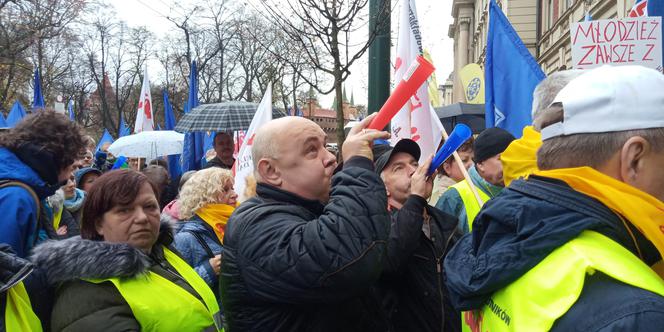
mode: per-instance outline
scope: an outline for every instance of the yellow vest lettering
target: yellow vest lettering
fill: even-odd
[[[134,316],[141,326],[141,331],[201,331],[213,325],[218,332],[223,330],[221,316],[216,298],[209,287],[189,265],[168,249],[163,246],[165,259],[171,264],[180,275],[199,295],[204,300],[202,302],[186,290],[155,273],[149,272],[145,275],[130,279],[111,278],[102,280],[87,280],[96,283],[108,281],[113,283],[130,306]]]
[[[603,235],[592,231],[583,231],[581,235],[555,250],[537,265],[508,286],[494,293],[481,309],[463,313],[462,323],[464,331],[480,332],[526,331],[549,331],[557,319],[563,316],[573,305],[581,294],[586,276],[599,271],[618,281],[664,296],[664,281],[647,265],[625,248]]]
[[[24,284],[21,282],[7,290],[7,296],[5,314],[5,327],[7,332],[21,332],[25,331],[40,332],[42,331],[41,322],[32,309],[29,297],[25,288]]]

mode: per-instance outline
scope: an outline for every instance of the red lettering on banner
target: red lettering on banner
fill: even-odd
[[[642,60],[644,61],[649,60],[655,60],[652,58],[648,58],[648,57],[654,48],[656,46],[653,44],[648,44],[645,46],[649,48],[648,49]]]
[[[423,106],[417,94],[416,94],[412,96],[410,101],[411,107],[410,111],[411,113],[420,108]]]
[[[578,65],[591,65],[594,63],[590,62],[584,62],[590,55],[593,51],[595,49],[595,45],[588,45],[590,46],[585,46],[581,48],[584,49],[588,49],[588,50],[584,57],[579,61]]]
[[[411,130],[411,140],[418,142],[420,140],[421,136],[417,134],[417,130],[418,131],[417,127],[412,127]]]
[[[575,44],[577,40],[579,33],[579,32],[583,33],[583,36],[587,38],[589,36],[593,39],[593,43],[595,40],[594,36],[592,33],[592,26],[593,24],[591,23],[587,31],[584,31],[582,25],[579,25],[577,29],[575,34],[573,43]]]
[[[655,40],[657,39],[653,36],[653,32],[654,34],[657,28],[658,30],[659,22],[655,21],[652,21],[650,22],[653,27],[647,39],[650,40]]]
[[[604,31],[604,37],[607,42],[611,42],[615,38],[617,31],[616,25],[615,22],[610,22],[605,26]],[[607,35],[607,31],[609,27],[609,26],[613,26],[613,29],[612,34],[610,37],[610,39]]]

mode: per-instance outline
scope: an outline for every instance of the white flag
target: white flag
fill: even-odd
[[[152,105],[151,100],[151,95],[149,81],[146,67],[145,69],[143,82],[141,92],[139,98],[138,108],[136,117],[134,133],[139,133],[143,131],[150,131],[154,130],[154,121]]]
[[[272,120],[272,85],[269,83],[266,91],[261,101],[249,127],[245,135],[234,166],[235,172],[235,182],[234,187],[235,191],[239,196],[241,201],[245,200],[244,193],[246,185],[245,180],[247,176],[252,175],[254,170],[253,163],[252,154],[251,152],[254,138],[256,131],[266,123]]]
[[[391,124],[392,144],[396,144],[400,139],[409,138],[417,142],[421,150],[420,162],[424,161],[429,155],[434,153],[439,142],[434,142],[434,137],[431,119],[431,108],[428,93],[428,85],[426,81],[392,120]],[[410,66],[422,52],[421,37],[415,4],[414,0],[404,0],[402,3],[397,55],[395,63],[395,82],[400,82]]]

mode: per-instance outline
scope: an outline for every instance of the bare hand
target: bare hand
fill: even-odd
[[[221,255],[217,255],[214,257],[209,259],[209,263],[213,269],[214,273],[218,276],[220,274],[221,262]]]
[[[61,226],[57,229],[56,234],[62,236],[67,235],[68,231],[68,229],[66,225],[62,225],[64,226]]]
[[[411,194],[419,196],[425,199],[427,199],[431,196],[433,188],[433,182],[436,175],[436,172],[427,178],[426,174],[432,162],[433,156],[432,154],[423,164],[419,166],[412,176],[411,179]]]
[[[383,131],[379,131],[371,129],[366,129],[378,113],[373,113],[352,128],[342,146],[342,153],[344,162],[355,156],[361,156],[373,160],[372,146],[375,139],[386,139],[390,137],[390,133]]]

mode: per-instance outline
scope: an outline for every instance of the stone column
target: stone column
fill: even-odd
[[[456,61],[455,86],[454,92],[455,96],[455,102],[466,102],[465,94],[461,82],[460,77],[458,74],[461,69],[468,64],[469,36],[470,22],[470,18],[466,17],[459,17],[457,26],[458,32]]]

